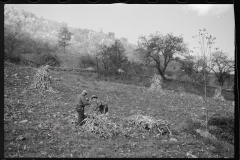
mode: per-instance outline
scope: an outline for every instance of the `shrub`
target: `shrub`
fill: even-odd
[[[208,122],[209,125],[215,125],[219,127],[231,126],[235,124],[234,123],[233,119],[229,117],[221,116],[218,117],[214,116],[215,117],[211,117]]]
[[[12,63],[19,64],[21,60],[21,57],[16,55],[7,54],[3,55],[5,56],[4,59],[7,60]]]
[[[216,135],[217,138],[224,140],[232,144],[234,143],[234,121],[233,117],[219,116],[212,116],[214,117],[210,117],[208,123],[209,125],[213,125],[218,127],[218,129],[214,130],[209,131],[211,132],[211,133]]]
[[[44,54],[46,55],[41,56],[37,63],[41,66],[44,65],[49,65],[53,67],[59,67],[61,63],[60,59],[55,55],[48,54]]]
[[[182,131],[183,131],[190,134],[195,135],[196,135],[196,129],[202,128],[201,122],[197,121],[195,121],[191,118],[186,118],[183,125],[181,127]]]

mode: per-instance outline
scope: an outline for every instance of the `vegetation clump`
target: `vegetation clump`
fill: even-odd
[[[53,67],[60,67],[61,62],[59,58],[60,57],[58,57],[55,55],[47,54],[45,54],[39,58],[38,63],[38,64],[43,65],[49,65]]]
[[[210,129],[210,132],[215,135],[216,135],[216,137],[222,140],[224,140],[232,144],[234,144],[234,121],[233,117],[221,116],[213,116],[209,118],[208,125],[217,127],[215,128],[217,129]]]
[[[142,130],[147,130],[162,136],[167,134],[170,135],[171,135],[170,126],[169,128],[169,123],[165,120],[160,119],[158,120],[150,116],[145,116],[139,113],[135,114],[137,115],[133,115],[127,118],[126,119],[126,124],[134,128],[138,128]]]
[[[151,80],[151,85],[148,91],[151,92],[155,92],[164,93],[163,89],[162,88],[162,80],[160,75],[154,74],[153,78]]]
[[[46,90],[53,91],[53,88],[49,85],[51,85],[51,79],[48,71],[49,65],[45,65],[47,66],[41,66],[43,67],[39,68],[35,76],[34,75],[34,80],[31,86],[31,88],[34,88],[38,90]]]
[[[110,120],[109,119],[106,115],[102,114],[101,115],[97,115],[93,114],[95,115],[91,115],[85,119],[84,118],[83,125],[81,128],[81,131],[88,133],[96,137],[105,138],[110,138],[117,135],[121,133],[121,131],[120,126]]]
[[[131,134],[131,131],[135,131],[139,130],[144,131],[149,131],[159,136],[171,135],[172,134],[170,130],[169,124],[166,120],[162,120],[162,119],[157,120],[154,118],[149,116],[145,116],[139,113],[135,114],[137,115],[133,115],[124,119],[123,121],[118,123],[118,124],[113,122],[105,115],[91,115],[84,119],[83,126],[79,129],[83,132],[88,133],[96,137],[105,138],[110,138],[114,136],[128,136],[132,135],[133,137],[133,134]]]

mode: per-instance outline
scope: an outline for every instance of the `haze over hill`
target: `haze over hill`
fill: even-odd
[[[57,50],[58,34],[60,29],[63,23],[57,22],[53,20],[49,20],[44,18],[40,18],[36,15],[30,12],[13,8],[9,9],[5,7],[5,19],[4,24],[10,28],[14,28],[16,23],[20,21],[24,21],[24,25],[21,29],[24,34],[24,38],[25,42],[22,46],[17,52],[30,53],[37,53],[34,49],[36,45],[40,46],[41,45],[48,45],[53,51],[59,55],[61,55],[61,51]],[[70,32],[72,33],[71,41],[71,45],[67,49],[67,54],[72,55],[79,56],[87,53],[92,54],[96,53],[97,45],[101,44],[105,44],[109,45],[113,43],[117,38],[115,38],[115,33],[112,32],[108,33],[100,32],[87,29],[68,27]],[[133,56],[133,51],[137,46],[129,43],[127,39],[123,37],[120,40],[126,50],[125,52],[129,60],[137,59]],[[5,33],[6,33],[12,29],[7,29]]]

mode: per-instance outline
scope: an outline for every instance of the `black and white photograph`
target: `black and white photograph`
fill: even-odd
[[[237,156],[235,152],[235,131],[235,55],[236,49],[234,4],[158,4],[154,3],[144,4],[128,4],[124,3],[102,4],[9,4],[5,3],[4,8],[4,138],[4,158],[233,158]]]

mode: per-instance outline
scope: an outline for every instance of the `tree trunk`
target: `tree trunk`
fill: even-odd
[[[166,80],[166,77],[164,76],[164,72],[162,72],[160,68],[160,64],[156,62],[156,66],[158,71],[161,76],[162,76],[163,80]]]
[[[159,74],[162,76],[163,80],[166,80],[166,78],[162,72],[160,72],[162,71],[158,69]]]

